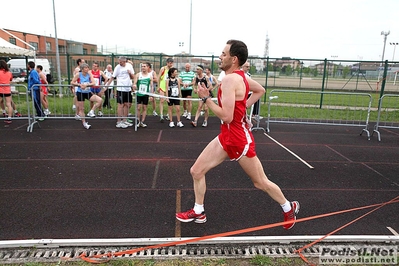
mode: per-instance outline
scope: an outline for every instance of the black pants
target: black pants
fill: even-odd
[[[111,105],[111,97],[112,89],[107,88],[109,89],[105,90],[104,95],[105,93],[105,98],[103,103],[103,107],[112,108]]]
[[[253,110],[252,115],[259,115],[260,100],[260,98],[258,101],[254,103],[254,106]]]

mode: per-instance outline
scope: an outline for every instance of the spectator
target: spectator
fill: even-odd
[[[166,61],[166,65],[161,68],[158,77],[158,91],[161,96],[164,96],[165,96],[167,92],[166,83],[166,77],[167,79],[169,69],[173,67],[173,62],[175,61],[171,58],[168,58]],[[164,121],[163,112],[163,104],[165,99],[162,97],[160,99],[160,111],[159,109],[160,115],[160,122],[162,122]],[[168,116],[167,118],[166,116],[166,120],[169,120]]]
[[[6,120],[3,121],[7,124],[11,124],[12,122],[12,118],[13,110],[12,105],[11,90],[11,86],[9,86],[13,78],[12,73],[9,71],[7,63],[3,60],[0,60],[0,86],[0,96],[2,100],[5,99],[6,104],[8,111],[8,116]],[[3,105],[5,104],[2,101]]]
[[[211,86],[211,83],[207,76],[206,76],[204,72],[204,68],[202,65],[198,65],[197,68],[197,74],[195,78],[195,92],[197,93],[198,84],[201,83],[210,90]],[[198,101],[198,108],[195,115],[194,121],[191,121],[192,126],[195,127],[197,126],[197,121],[200,115],[203,105],[204,105],[202,101]],[[205,109],[204,120],[202,126],[203,127],[207,127],[207,121],[209,117],[209,111],[207,106],[205,104]]]
[[[105,98],[103,104],[103,108],[105,108],[112,109],[111,102],[111,98],[113,90],[113,86],[108,86],[110,87],[105,87],[105,92],[104,90]],[[104,80],[104,85],[108,83],[107,82],[112,76],[113,72],[112,65],[108,64],[105,71],[104,72],[107,78],[105,82]]]
[[[152,77],[153,84],[151,93],[153,93],[155,94],[157,90],[157,84],[158,80],[156,72],[153,70],[151,65],[150,63],[148,71],[149,73]],[[153,112],[153,116],[158,116],[157,112],[156,111],[156,101],[155,97],[151,96],[150,95],[149,100],[152,104]]]
[[[119,57],[119,58],[119,64],[115,68],[111,77],[108,81],[106,85],[109,85],[116,77],[117,81],[117,91],[116,95],[118,107],[117,108],[117,113],[118,115],[116,127],[119,128],[126,128],[134,125],[126,120],[129,113],[129,109],[131,108],[133,99],[131,94],[132,88],[132,80],[130,80],[134,78],[134,70],[132,64],[127,63],[127,58],[124,56]]]
[[[44,114],[46,117],[51,114],[51,113],[48,108],[48,98],[47,100],[48,92],[48,87],[46,86],[41,86],[41,93],[40,91],[41,98],[41,102],[44,109]],[[46,75],[43,71],[42,72],[43,68],[41,65],[37,65],[36,70],[38,72],[40,79],[41,84],[46,85],[48,84]]]
[[[175,127],[173,120],[172,111],[173,113],[173,105],[175,108],[177,119],[177,127],[184,127],[184,126],[180,120],[180,100],[178,99],[172,99],[175,98],[179,98],[181,95],[181,86],[180,81],[177,76],[178,76],[178,73],[176,68],[173,67],[168,70],[168,77],[166,80],[166,84],[169,98],[167,99],[168,103],[168,113],[170,120],[169,127]]]
[[[182,98],[190,98],[187,100],[183,100],[183,108],[184,112],[182,116],[186,118],[187,120],[191,120],[192,105],[192,101],[191,101],[194,82],[195,74],[191,69],[191,65],[187,62],[185,65],[185,71],[181,72],[179,75],[180,80],[182,84],[182,90],[181,88]]]
[[[135,75],[133,88],[137,91],[137,102],[138,116],[139,122],[138,126],[144,128],[148,126],[143,122],[145,122],[147,110],[147,106],[149,101],[149,97],[148,93],[152,91],[153,84],[152,75],[148,72],[149,66],[150,68],[150,63],[141,63],[141,71]]]
[[[34,102],[34,106],[36,110],[36,114],[39,118],[38,121],[43,121],[45,116],[42,109],[40,91],[41,93],[41,86],[36,86],[41,84],[40,78],[38,73],[35,68],[35,64],[33,61],[29,61],[27,66],[29,71],[30,71],[28,79],[28,90],[30,93]]]
[[[85,120],[84,106],[84,102],[87,98],[90,101],[95,103],[93,107],[87,115],[90,117],[95,117],[94,111],[102,104],[102,100],[99,96],[92,93],[90,87],[95,85],[94,79],[92,75],[89,71],[89,66],[84,62],[81,66],[81,71],[76,74],[73,79],[71,85],[76,86],[77,90],[76,89],[77,103],[77,109],[79,116],[82,121],[83,127],[87,129],[91,127]]]
[[[95,83],[95,85],[90,88],[91,92],[96,95],[98,95],[101,99],[103,95],[104,94],[104,90],[100,87],[101,83],[101,79],[104,79],[106,83],[108,79],[108,78],[104,73],[104,72],[99,69],[99,63],[95,61],[92,65],[92,69],[89,71],[92,75]],[[101,105],[98,107],[98,111],[97,115],[100,117],[104,116],[103,115],[102,109],[102,105]],[[90,102],[90,108],[93,108],[93,104],[94,104],[91,100]]]
[[[76,93],[76,88],[72,86],[71,85],[71,90],[73,94],[73,103],[72,110],[74,110],[76,115],[78,116],[78,111],[76,109],[77,100]],[[76,63],[77,65],[74,70],[73,75],[74,76],[81,71],[80,65],[86,62],[85,61],[85,60],[80,58],[76,60]]]

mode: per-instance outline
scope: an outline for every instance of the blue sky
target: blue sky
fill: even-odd
[[[197,55],[219,55],[227,39],[240,39],[248,45],[250,55],[264,56],[266,33],[270,39],[269,57],[287,57],[309,59],[370,60],[382,60],[384,37],[380,31],[390,31],[385,50],[385,59],[392,60],[394,47],[390,42],[399,42],[398,12],[399,8],[399,0],[346,0],[324,1],[309,0],[293,1],[246,0],[235,4],[229,0],[161,0],[143,1],[121,0],[109,1],[79,0],[54,0],[58,37],[60,38],[97,44],[99,48],[121,53],[144,52],[161,52],[171,54],[182,52],[189,52],[191,31],[191,53]],[[6,12],[2,12],[0,27],[10,29],[54,36],[54,16],[52,0],[16,0],[4,2]],[[192,27],[190,32],[190,6],[192,2]],[[399,50],[394,57],[399,62]],[[185,46],[178,46],[183,41]]]

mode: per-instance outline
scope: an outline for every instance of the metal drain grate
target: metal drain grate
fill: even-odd
[[[296,250],[302,247],[309,242],[295,242],[297,243],[285,244],[280,243],[272,244],[259,243],[255,244],[247,243],[223,243],[186,245],[165,247],[157,249],[153,249],[143,250],[137,253],[121,255],[113,258],[118,259],[168,259],[185,258],[189,259],[216,258],[251,258],[257,255],[262,255],[272,257],[297,257]],[[6,248],[0,249],[0,264],[36,262],[57,262],[61,260],[70,260],[74,261],[81,260],[80,257],[83,254],[90,256],[112,254],[135,249],[143,246],[101,246],[97,247],[46,247],[36,248],[32,247],[22,248]],[[305,257],[319,257],[322,244],[305,249],[302,253]],[[354,243],[346,242],[344,243],[328,243],[329,246],[350,247],[356,247],[368,245],[376,246],[370,243]],[[393,246],[399,251],[398,244],[385,243],[385,245]],[[384,245],[381,241],[378,245]]]
[[[137,259],[176,258],[224,258],[228,257],[235,258],[250,258],[257,255],[264,255],[274,257],[284,257],[297,256],[294,251],[301,246],[267,245],[247,245],[243,246],[235,245],[211,246],[203,245],[201,246],[183,246],[144,250],[137,253],[123,255],[114,258],[133,258]],[[83,254],[90,256],[119,252],[133,249],[138,247],[103,247],[99,248],[66,248],[32,249],[6,249],[0,250],[0,263],[13,263],[36,262],[56,262],[63,259],[74,260],[80,260],[80,256]],[[317,256],[319,252],[317,248],[312,248],[304,251],[307,256]]]
[[[164,259],[166,258],[171,259],[184,257],[185,258],[250,258],[258,255],[262,255],[272,257],[294,257],[299,256],[294,252],[305,244],[291,245],[278,244],[274,245],[241,245],[233,244],[231,245],[214,245],[176,246],[164,248],[143,250],[137,253],[130,254],[114,257],[116,259]],[[99,255],[131,250],[139,247],[118,247],[78,248],[42,248],[38,249],[34,248],[20,249],[0,249],[0,263],[15,263],[38,262],[56,262],[64,259],[71,260],[79,260],[82,254],[89,256]],[[306,249],[301,253],[308,257],[318,257],[320,253],[320,246],[315,246]]]

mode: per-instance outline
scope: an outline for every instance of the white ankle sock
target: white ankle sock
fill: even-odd
[[[281,204],[281,206],[284,212],[289,212],[291,209],[291,205],[289,201],[287,201],[283,204]]]
[[[194,208],[193,208],[195,213],[198,214],[202,214],[200,213],[204,212],[204,205],[202,205],[195,203]]]

